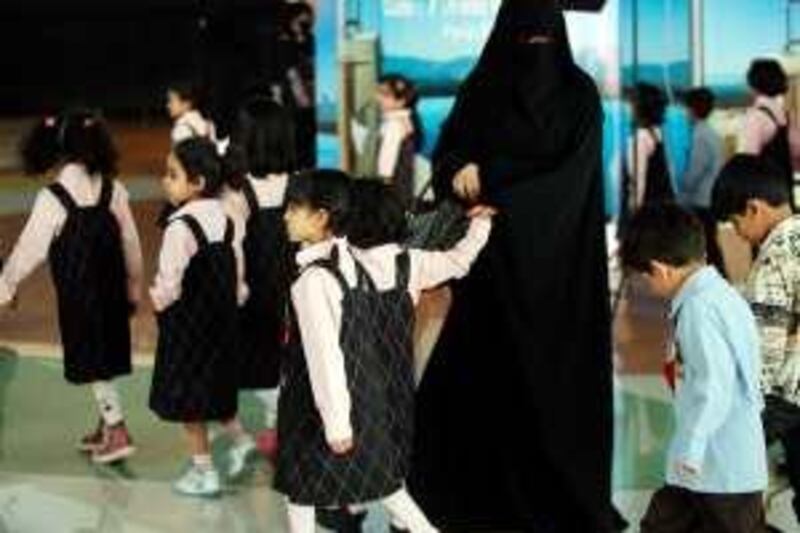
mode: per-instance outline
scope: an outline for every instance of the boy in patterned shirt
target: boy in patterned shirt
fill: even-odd
[[[766,398],[764,417],[765,431],[768,442],[780,439],[786,454],[788,477],[795,494],[793,504],[796,516],[800,517],[800,414],[800,344],[797,339],[800,314],[800,216],[793,215],[788,191],[780,171],[762,158],[750,155],[737,155],[722,170],[713,191],[713,208],[718,217],[732,222],[738,234],[758,250],[754,263],[747,279],[745,295],[756,317],[761,338],[762,366],[762,390]]]

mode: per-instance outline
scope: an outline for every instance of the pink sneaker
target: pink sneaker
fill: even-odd
[[[261,454],[271,462],[274,462],[277,456],[279,445],[277,431],[273,429],[268,429],[259,433],[256,437],[256,447]]]
[[[103,443],[101,447],[93,451],[92,456],[92,461],[97,464],[108,464],[123,460],[129,457],[135,453],[135,448],[124,422],[122,422],[112,427],[106,427]]]
[[[105,425],[103,420],[101,417],[94,432],[88,434],[81,439],[77,446],[79,451],[85,453],[92,453],[103,446]]]

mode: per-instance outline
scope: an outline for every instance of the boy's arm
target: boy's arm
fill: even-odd
[[[409,284],[409,291],[415,294],[423,290],[431,288],[451,279],[464,277],[488,240],[491,229],[491,218],[487,216],[472,217],[466,236],[451,249],[446,251],[427,251],[415,249],[410,250],[411,273]]]
[[[308,367],[311,386],[316,405],[322,418],[326,439],[329,444],[351,440],[353,435],[350,417],[351,407],[351,398],[348,387],[343,353],[340,346],[339,337],[341,326],[341,308],[342,292],[336,281],[322,269],[312,267],[301,276],[292,288],[292,298],[301,334],[304,354]]]
[[[679,413],[679,423],[676,430],[677,462],[700,473],[710,436],[717,431],[729,415],[735,390],[736,367],[734,357],[725,338],[721,322],[706,309],[686,306],[681,312],[677,333],[683,358],[685,379],[679,389],[679,403],[686,411]]]
[[[11,254],[5,264],[0,279],[0,305],[5,305],[13,300],[19,283],[47,258],[48,251],[59,227],[64,220],[65,212],[54,196],[48,190],[43,190],[38,193],[30,216]]]
[[[760,258],[748,281],[747,296],[758,325],[762,362],[762,384],[765,392],[770,393],[775,389],[784,387],[781,377],[784,365],[787,360],[790,337],[794,335],[796,323],[794,309],[795,277],[791,271],[797,261],[783,253],[781,249],[775,247],[773,251],[763,250],[770,256]]]

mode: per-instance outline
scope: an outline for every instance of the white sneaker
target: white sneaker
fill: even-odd
[[[228,453],[228,471],[227,473],[229,478],[235,478],[243,473],[248,461],[249,457],[255,453],[257,448],[254,440],[250,436],[243,438],[241,442],[232,446]]]
[[[202,468],[192,465],[181,478],[174,483],[173,488],[177,493],[188,496],[203,497],[212,497],[219,496],[221,491],[219,474],[215,468]]]

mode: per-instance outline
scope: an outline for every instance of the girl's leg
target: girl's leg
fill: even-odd
[[[217,496],[220,492],[220,482],[219,475],[214,467],[211,455],[207,427],[204,422],[186,422],[184,426],[189,451],[192,458],[191,467],[175,482],[174,489],[179,493],[190,496]]]
[[[401,525],[412,533],[435,533],[438,531],[427,519],[424,514],[404,488],[381,501],[382,505],[386,508],[392,519],[393,525]]]
[[[108,381],[97,381],[92,384],[92,388],[101,418],[107,427],[113,427],[123,422],[124,418],[119,394],[114,384]]]
[[[289,527],[290,533],[315,533],[316,529],[315,518],[315,507],[303,506],[293,504],[287,500],[287,508]]]
[[[243,427],[238,417],[235,417],[222,423],[223,429],[232,441],[232,445],[228,453],[228,470],[227,475],[230,477],[237,477],[244,471],[248,458],[256,449],[256,445],[254,439]]]

